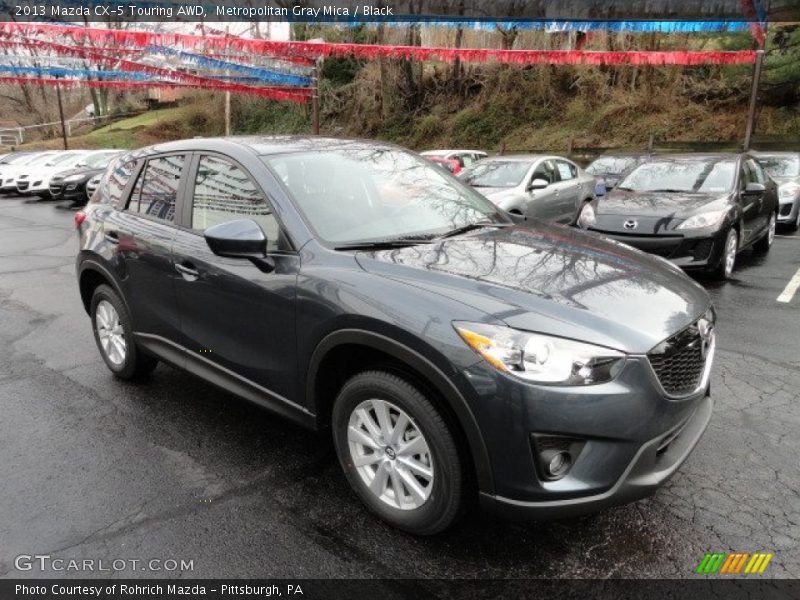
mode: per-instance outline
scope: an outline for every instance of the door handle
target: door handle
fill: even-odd
[[[118,232],[114,231],[109,231],[104,234],[104,239],[108,242],[115,245],[119,243],[119,239]]]
[[[191,281],[196,280],[199,276],[199,271],[190,263],[177,263],[174,265],[177,272],[179,272],[186,280]]]

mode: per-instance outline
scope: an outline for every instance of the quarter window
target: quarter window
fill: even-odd
[[[150,159],[140,175],[133,190],[129,207],[129,211],[171,222],[174,221],[175,206],[182,169],[185,161],[185,155],[172,155]]]
[[[192,216],[192,228],[201,231],[218,224],[237,219],[251,219],[260,225],[267,238],[269,250],[277,250],[279,226],[265,198],[247,173],[242,169],[230,161],[212,156],[202,156],[199,162],[194,186]]]

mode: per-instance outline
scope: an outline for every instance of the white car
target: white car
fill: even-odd
[[[21,172],[16,179],[16,187],[18,194],[23,195],[49,196],[50,179],[56,174],[72,168],[86,157],[89,151],[75,151],[63,151],[42,163],[28,165],[29,168]]]
[[[22,173],[36,165],[47,162],[60,153],[58,151],[47,151],[41,152],[22,154],[7,161],[0,165],[0,192],[5,193],[13,192],[16,193],[16,178]]]
[[[487,157],[487,153],[479,150],[457,149],[452,149],[448,150],[432,150],[421,152],[422,156],[441,164],[453,174],[459,174],[461,170],[470,166],[476,162]]]

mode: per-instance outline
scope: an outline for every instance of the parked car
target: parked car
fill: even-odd
[[[708,382],[714,354],[714,312],[707,293],[683,273],[656,258],[578,230],[542,224],[517,226],[489,201],[413,153],[390,144],[336,139],[251,137],[176,141],[133,152],[106,172],[91,203],[75,215],[80,247],[77,259],[79,289],[102,358],[113,374],[125,380],[147,376],[161,359],[303,425],[330,433],[349,484],[371,510],[396,527],[418,534],[431,534],[449,527],[474,495],[487,507],[511,515],[545,518],[575,515],[650,495],[681,465],[701,436],[713,412]]]
[[[42,163],[30,164],[20,172],[16,179],[16,186],[18,195],[35,195],[45,197],[49,196],[49,189],[50,179],[58,173],[72,168],[89,154],[86,150],[61,151]]]
[[[461,167],[458,161],[454,159],[450,159],[439,156],[431,155],[433,156],[425,156],[426,159],[433,163],[438,165],[452,174],[457,174],[461,171]]]
[[[464,171],[459,177],[465,183],[473,187],[499,207],[510,213],[555,223],[574,224],[584,203],[591,201],[595,194],[595,179],[571,161],[562,157],[542,155],[512,155],[488,158]]]
[[[585,208],[579,219],[580,226],[666,258],[685,269],[706,271],[722,279],[729,278],[733,272],[737,254],[750,246],[761,252],[768,252],[773,241],[776,227],[778,206],[777,187],[751,154],[721,154],[661,156],[650,159],[636,167],[606,196]]]
[[[26,157],[29,157],[36,153],[33,152],[12,152],[0,156],[0,169],[4,165],[10,164],[15,161],[19,161]]]
[[[784,225],[793,231],[800,229],[800,153],[794,152],[779,152],[763,153],[759,152],[754,155],[770,176],[778,185],[779,207],[777,220],[779,225]]]
[[[57,155],[59,151],[49,151],[45,152],[36,152],[11,159],[6,164],[0,165],[0,193],[17,193],[16,181],[18,176],[23,173],[28,169],[47,162]]]
[[[102,172],[96,175],[95,175],[87,181],[85,188],[86,197],[86,201],[90,201],[100,183],[103,174]]]
[[[431,150],[420,153],[429,159],[434,157],[447,160],[452,167],[451,172],[457,174],[474,163],[487,157],[486,152],[475,150]]]
[[[123,152],[118,150],[91,153],[83,158],[72,169],[57,173],[50,179],[49,194],[52,199],[69,200],[75,205],[84,205],[87,200],[87,183],[94,177],[102,174],[112,160]]]
[[[645,155],[625,154],[617,154],[615,155],[607,155],[597,158],[586,167],[585,171],[597,178],[596,193],[597,196],[602,196],[615,187],[626,172],[642,162],[646,157]]]

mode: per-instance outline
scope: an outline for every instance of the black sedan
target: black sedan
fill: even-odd
[[[684,269],[705,271],[723,279],[731,277],[738,252],[750,246],[761,252],[768,251],[774,238],[778,207],[777,186],[751,154],[723,153],[703,155],[672,155],[651,158],[633,169],[609,195],[585,207],[579,219],[580,226],[668,259]]]
[[[90,155],[73,169],[59,173],[51,178],[49,189],[51,199],[71,201],[73,205],[79,206],[85,204],[87,200],[87,182],[104,171],[110,162],[123,152],[122,151],[112,150]]]

